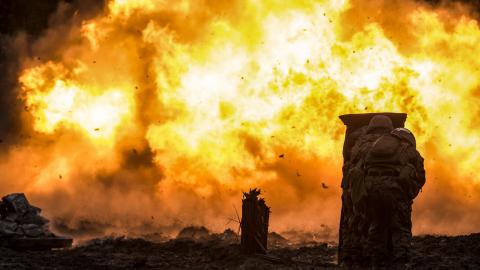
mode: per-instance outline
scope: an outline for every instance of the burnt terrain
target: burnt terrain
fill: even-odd
[[[255,255],[247,256],[241,254],[237,236],[232,231],[221,234],[193,235],[185,234],[173,239],[162,242],[154,242],[141,238],[130,239],[126,238],[114,238],[94,239],[67,250],[41,251],[18,251],[0,247],[0,269],[184,269],[188,268],[193,269],[336,269],[336,245],[321,243],[309,243],[304,246],[292,245],[276,233],[268,245],[273,246],[267,255]],[[465,236],[448,237],[444,236],[420,236],[414,238],[412,262],[402,269],[480,269],[480,233]]]

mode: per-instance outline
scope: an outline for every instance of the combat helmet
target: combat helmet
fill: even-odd
[[[412,132],[409,130],[405,128],[396,128],[390,133],[394,136],[402,140],[406,141],[412,145],[412,146],[416,147],[416,140]]]
[[[393,125],[391,120],[388,116],[380,115],[375,115],[370,121],[368,125],[367,132],[368,133],[370,133],[375,130],[381,129],[388,130],[389,132],[393,130]]]

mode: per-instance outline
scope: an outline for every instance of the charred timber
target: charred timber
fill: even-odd
[[[245,191],[242,201],[242,209],[241,232],[241,249],[244,254],[266,254],[267,250],[268,230],[270,209],[266,204],[264,198],[259,198],[260,190],[256,189],[251,189],[247,194]]]

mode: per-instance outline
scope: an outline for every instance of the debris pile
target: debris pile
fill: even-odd
[[[41,209],[30,204],[23,193],[14,193],[3,197],[0,203],[0,238],[25,237],[29,237],[33,238],[40,237],[52,237],[56,236],[48,230],[48,220],[40,215]]]
[[[0,203],[0,245],[14,249],[27,250],[49,250],[53,248],[63,248],[71,246],[73,240],[69,238],[57,236],[49,230],[48,225],[49,221],[40,215],[41,209],[30,204],[23,193],[14,193],[3,197]]]

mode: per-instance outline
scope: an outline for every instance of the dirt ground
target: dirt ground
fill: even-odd
[[[336,246],[331,244],[311,243],[305,246],[291,245],[278,235],[273,237],[269,254],[262,256],[246,256],[240,254],[236,237],[231,234],[226,233],[207,236],[182,237],[159,243],[139,238],[134,239],[116,238],[95,239],[67,250],[41,251],[32,251],[22,252],[0,247],[0,269],[188,269],[336,269]],[[422,236],[414,238],[412,262],[406,265],[405,269],[480,269],[480,234],[472,234],[467,236],[448,237],[444,236]]]

